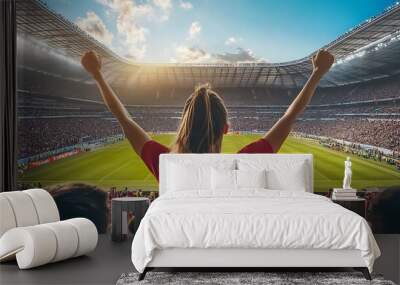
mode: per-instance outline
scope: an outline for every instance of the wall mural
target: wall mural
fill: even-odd
[[[37,30],[21,25],[18,36],[18,183],[21,189],[38,187],[47,189],[59,198],[58,203],[66,217],[73,215],[66,206],[81,203],[106,214],[110,197],[123,195],[157,197],[157,180],[153,177],[139,157],[133,152],[118,123],[103,102],[95,83],[81,66],[76,52],[86,50],[83,46],[73,41],[68,42],[68,32],[64,36],[65,48],[57,47],[57,39]],[[395,186],[400,184],[400,78],[397,74],[400,70],[400,61],[398,57],[388,59],[378,67],[359,71],[367,80],[358,81],[356,70],[381,58],[387,58],[400,49],[399,33],[380,44],[375,45],[361,54],[337,62],[328,77],[318,89],[306,111],[297,122],[295,127],[279,153],[312,153],[314,157],[314,190],[326,196],[331,189],[343,186],[345,160],[349,157],[352,164],[351,186],[370,199],[369,208],[370,220],[376,220],[375,227],[376,232],[398,231],[391,225],[386,225],[382,218],[392,203],[400,203],[400,195]],[[166,145],[172,144],[182,113],[183,105],[197,83],[209,81],[223,98],[228,108],[230,130],[223,140],[222,151],[226,153],[235,153],[242,147],[259,137],[279,119],[299,92],[304,76],[290,78],[287,74],[293,67],[284,70],[274,67],[269,67],[271,74],[256,68],[266,62],[234,64],[229,68],[229,62],[222,62],[220,68],[214,68],[214,77],[203,74],[213,68],[204,65],[178,73],[182,78],[174,79],[177,68],[147,65],[141,68],[116,55],[100,42],[93,27],[97,27],[104,37],[108,29],[100,25],[93,26],[96,17],[88,12],[87,17],[76,21],[77,26],[63,17],[64,24],[82,35],[83,28],[95,38],[88,36],[87,41],[97,43],[97,50],[105,49],[104,66],[105,75],[127,108],[133,119],[156,140]],[[51,12],[55,20],[61,16],[39,1],[36,7]],[[227,74],[223,85],[216,80],[218,72]],[[250,66],[254,68],[237,80],[235,76]],[[70,193],[82,188],[84,195]],[[306,66],[303,72],[306,78],[310,73]],[[390,187],[394,190],[382,194],[383,190]],[[199,27],[191,27],[194,36]],[[193,84],[184,83],[188,76]],[[386,76],[376,76],[380,72]]]

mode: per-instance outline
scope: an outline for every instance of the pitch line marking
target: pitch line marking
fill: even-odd
[[[99,181],[100,182],[104,181],[105,179],[106,178],[110,176],[118,171],[124,167],[125,167],[132,161],[130,160],[127,161],[120,166],[115,169],[101,178]]]

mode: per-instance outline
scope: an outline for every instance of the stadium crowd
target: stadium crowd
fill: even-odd
[[[96,118],[57,118],[47,119],[41,118],[39,119],[23,119],[18,121],[18,144],[19,158],[24,158],[50,151],[60,148],[74,145],[80,143],[84,139],[87,141],[94,140],[106,137],[117,135],[122,133],[119,127],[111,120]]]
[[[364,158],[371,159],[378,161],[384,161],[389,164],[394,165],[400,170],[400,155],[399,153],[392,155],[388,155],[380,149],[376,148],[364,148],[361,144],[353,143],[347,143],[330,138],[319,138],[318,141],[325,146],[338,151],[349,153],[359,156]],[[310,135],[306,135],[306,137],[310,137]]]
[[[338,120],[324,121],[320,120],[306,121],[301,121],[296,124],[295,131],[298,132],[319,136],[324,136],[348,141],[352,142],[380,147],[395,151],[396,152],[400,152],[400,120],[382,120],[360,119],[347,119],[345,120]]]
[[[400,98],[400,76],[395,76],[393,77],[387,78],[341,87],[319,88],[312,100],[311,104],[333,104],[364,101],[377,100],[392,98]]]
[[[77,144],[84,140],[95,140],[122,134],[121,129],[102,103],[94,86],[87,83],[53,76],[27,67],[17,69],[20,75],[18,99],[19,132],[18,137],[19,158],[24,158]],[[400,90],[399,75],[391,78],[380,79],[368,82],[333,88],[318,88],[310,105],[296,125],[295,131],[313,135],[324,136],[381,147],[399,152]],[[297,94],[298,90],[271,88],[226,88],[218,90],[227,104],[232,132],[263,132],[269,129],[285,111],[288,105]],[[125,104],[137,104],[126,106],[134,119],[146,130],[154,133],[176,131],[181,116],[183,103],[192,90],[188,89],[153,90],[153,89],[133,90],[117,88],[121,93],[121,98]],[[69,87],[58,92],[60,85]],[[367,103],[368,99],[375,102]],[[342,103],[356,102],[349,104]]]
[[[73,98],[77,98],[85,100],[90,100],[101,101],[95,84],[89,80],[78,80],[68,75],[64,78],[60,75],[44,72],[28,67],[19,66],[18,71],[18,89],[23,90],[28,90],[35,93],[42,93],[56,97]],[[324,88],[318,88],[315,95],[311,101],[311,105],[338,104],[395,98],[400,98],[400,74],[389,78],[378,79],[367,82],[353,84],[345,86],[341,86]],[[300,90],[298,89],[285,89],[277,86],[268,88],[216,88],[216,90],[223,98],[228,106],[237,106],[250,105],[254,106],[269,105],[288,105],[293,100]],[[178,88],[166,87],[144,88],[138,89],[133,86],[118,86],[114,88],[125,104],[136,105],[177,105],[182,106],[189,95],[193,92],[193,88]],[[65,87],[60,90],[60,86]]]
[[[25,158],[34,155],[81,143],[83,139],[91,141],[122,134],[122,130],[113,118],[90,117],[66,118],[55,118],[19,119],[19,158]],[[316,113],[306,117],[296,123],[294,131],[319,136],[325,136],[363,144],[376,146],[400,152],[400,119],[384,119],[364,117],[327,117],[321,120]],[[231,113],[230,124],[231,131],[248,132],[263,132],[271,128],[281,115],[279,111],[272,113],[268,112],[264,113],[254,114],[254,110],[248,110],[246,114],[241,111]],[[179,124],[179,116],[172,116],[148,113],[134,116],[135,120],[146,130],[153,133],[174,132]]]

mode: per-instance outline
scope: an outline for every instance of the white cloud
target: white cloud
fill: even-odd
[[[212,55],[203,50],[199,48],[190,47],[182,46],[178,46],[176,49],[176,58],[175,58],[171,60],[175,62],[194,63],[200,63],[209,62],[209,60],[210,62]]]
[[[171,9],[172,5],[171,0],[153,0],[154,5],[162,9],[163,10],[167,10]]]
[[[148,30],[143,24],[146,20],[147,22],[156,21],[164,21],[168,19],[172,4],[171,0],[149,0],[145,1],[125,0],[95,0],[99,3],[108,8],[107,14],[108,13],[116,16],[116,26],[118,35],[119,45],[116,45],[118,50],[124,56],[136,59],[142,59],[146,52],[147,48],[146,46]]]
[[[191,2],[189,2],[181,1],[179,5],[182,9],[187,10],[189,10],[193,8],[193,6]]]
[[[242,38],[230,37],[225,41],[225,45],[233,45],[238,44],[238,43],[243,41],[243,39]]]
[[[162,13],[160,14],[162,15],[154,17],[154,19],[161,21],[165,21],[169,19],[170,12],[172,7],[172,3],[171,0],[153,0],[154,5],[160,9]]]
[[[232,63],[246,63],[261,62],[265,62],[264,60],[255,56],[252,51],[248,49],[238,48],[236,53],[231,53],[213,54],[208,52],[203,49],[195,47],[179,46],[175,48],[176,57],[171,59],[172,62],[189,63],[223,63],[227,64]]]
[[[111,45],[113,37],[113,34],[108,30],[106,26],[102,20],[95,12],[91,11],[90,11],[86,13],[86,17],[83,18],[79,17],[76,22],[76,23],[81,29],[85,31],[96,39],[104,44],[109,45]]]
[[[123,56],[132,57],[136,59],[142,59],[146,51],[146,29],[137,23],[137,18],[148,15],[152,12],[152,7],[147,4],[136,5],[132,0],[98,0],[97,1],[110,9],[112,13],[116,13],[116,25],[118,34],[120,41],[119,50],[123,51]]]
[[[194,39],[200,32],[202,28],[199,22],[195,21],[197,22],[192,22],[192,23],[189,29],[189,39]]]
[[[152,15],[154,11],[153,6],[146,2],[140,3],[142,4],[138,4],[133,0],[96,0],[97,2],[110,9],[111,11],[112,12],[121,14],[124,16],[130,16],[136,19],[133,20],[137,20],[140,17],[148,17]]]
[[[218,59],[216,60],[226,63],[246,63],[261,62],[265,62],[265,60],[261,58],[256,57],[253,52],[249,49],[245,49],[240,47],[237,47],[237,52],[235,53],[231,53],[227,52],[222,54],[217,54],[213,55]]]

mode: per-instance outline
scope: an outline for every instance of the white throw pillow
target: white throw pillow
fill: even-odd
[[[189,165],[173,163],[169,163],[168,168],[168,175],[167,186],[170,191],[181,191],[197,189],[210,189],[211,185],[210,173],[211,169],[210,167],[204,166]]]
[[[301,162],[297,163],[292,163],[286,167],[282,169],[277,168],[275,169],[270,169],[267,174],[268,188],[273,189],[279,190],[298,191],[306,192],[307,186],[306,172],[305,169],[306,165],[305,162]]]
[[[219,169],[211,168],[211,188],[218,191],[225,190],[231,191],[246,188],[246,189],[253,188],[258,188],[258,189],[267,187],[267,173],[265,169],[261,170],[237,170],[223,169]]]
[[[166,185],[167,191],[203,190],[212,191],[211,178],[211,168],[220,169],[230,169],[232,170],[236,168],[236,160],[228,159],[223,159],[210,163],[210,162],[205,155],[203,160],[198,160],[193,162],[189,159],[191,155],[182,154],[175,159],[175,161],[169,161],[166,166],[167,175],[166,180]]]
[[[267,188],[267,173],[266,169],[261,169],[263,170],[236,170],[236,175],[237,189],[246,188]]]
[[[220,169],[212,168],[211,171],[211,186],[212,190],[227,190],[231,191],[236,189],[236,170],[230,169]]]
[[[276,190],[299,191],[305,192],[307,188],[308,183],[306,175],[306,170],[307,164],[303,161],[295,161],[288,159],[283,160],[278,160],[266,162],[262,161],[246,161],[238,160],[238,170],[257,170],[265,168],[267,171],[267,189]]]

